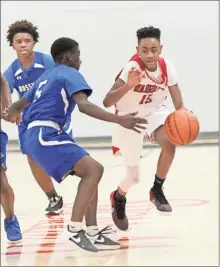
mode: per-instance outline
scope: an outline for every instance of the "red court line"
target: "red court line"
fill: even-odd
[[[35,239],[39,239],[56,240],[59,233],[58,229],[62,229],[64,227],[65,223],[59,225],[56,223],[61,223],[65,221],[59,217],[64,215],[57,215],[55,216],[48,216],[40,220],[22,232],[26,235],[22,240]],[[138,222],[140,225],[141,221],[140,220],[151,210],[154,208],[150,202],[144,201],[135,201],[128,203],[128,208],[132,209],[137,215],[141,215],[143,216],[134,219],[136,222],[131,223],[131,225],[136,225]],[[179,206],[183,207],[203,205],[210,202],[206,200],[192,199],[176,199],[171,201],[177,201],[176,205],[174,204],[173,206]],[[13,255],[31,253],[53,253],[55,249],[49,250],[44,251],[40,250],[29,252],[12,252],[0,253],[3,255]],[[164,239],[169,238],[177,238],[175,237],[167,237],[162,236],[158,237],[131,237],[130,239],[134,241],[137,240]],[[25,244],[26,247],[40,246],[45,247],[48,245],[52,247],[56,245],[64,245],[61,243],[51,242],[53,243],[29,244]],[[40,233],[38,232],[34,233],[34,229],[40,229],[45,228],[45,226],[53,228],[57,228],[57,230],[50,229],[46,230],[46,238],[44,232],[44,236],[40,237]],[[167,245],[129,245],[129,248],[154,247],[167,247]],[[98,212],[102,213],[103,212],[110,212],[109,204],[99,206]],[[136,204],[145,204],[146,202],[146,207],[135,207]],[[50,225],[46,220],[51,219],[56,225]],[[69,203],[64,205],[64,209],[68,209],[67,207],[73,204]],[[192,203],[178,204],[181,201],[191,202]],[[16,247],[20,247],[15,244],[9,248]],[[73,251],[71,250],[66,250],[64,251],[59,251],[57,252]],[[107,217],[104,221],[109,221]],[[23,245],[20,246],[23,247]],[[135,214],[130,214],[133,215]]]

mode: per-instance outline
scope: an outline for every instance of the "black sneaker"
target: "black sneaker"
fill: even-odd
[[[48,215],[55,215],[60,214],[63,210],[63,200],[61,196],[56,196],[58,197],[53,197],[49,200],[49,204],[45,211],[45,214]]]
[[[159,211],[164,212],[172,212],[172,209],[166,198],[162,189],[155,189],[153,186],[150,191],[150,200],[156,207]]]
[[[116,191],[113,191],[110,196],[110,198],[112,209],[112,218],[116,226],[121,230],[127,230],[129,225],[127,217],[125,211],[126,202],[126,198],[125,197],[123,201],[119,201],[115,199],[115,195]]]
[[[108,237],[106,236],[115,233],[110,226],[108,226],[99,231],[94,235],[89,235],[87,232],[87,235],[92,242],[95,247],[99,250],[111,250],[120,249],[120,245],[119,243],[114,241]]]
[[[72,231],[71,227],[69,225],[67,226],[68,232],[69,236],[70,234],[69,241],[70,241],[80,248],[84,250],[86,250],[92,252],[98,252],[98,249],[95,247],[87,236],[86,232],[82,229],[82,230],[75,232],[76,231]]]

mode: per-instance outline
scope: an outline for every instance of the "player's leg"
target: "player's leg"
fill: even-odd
[[[164,194],[163,189],[163,185],[174,158],[175,154],[175,146],[171,143],[166,135],[165,130],[163,125],[167,117],[171,113],[164,107],[162,107],[157,111],[149,118],[150,124],[152,131],[151,135],[151,139],[160,145],[161,149],[160,155],[158,160],[156,173],[155,176],[154,184],[150,191],[150,199],[155,205],[159,211],[166,212],[171,212],[172,209]]]
[[[85,219],[87,231],[87,234],[89,238],[93,243],[97,249],[107,250],[118,249],[120,248],[120,244],[117,242],[113,241],[110,237],[114,232],[111,227],[106,227],[100,230],[98,227],[97,220],[97,215],[98,195],[98,189],[97,189],[88,207],[85,215]]]
[[[5,216],[7,219],[12,217],[14,214],[14,193],[12,187],[9,185],[5,169],[1,166],[1,204],[5,214]]]
[[[4,227],[7,235],[7,239],[10,241],[20,241],[22,238],[22,236],[19,223],[17,218],[15,214],[14,213],[14,193],[10,185],[9,185],[5,170],[1,165],[1,192],[0,190],[1,195],[0,196],[1,204],[5,214]]]
[[[157,143],[161,146],[161,152],[158,161],[157,167],[156,176],[161,178],[163,180],[165,179],[167,175],[173,161],[175,154],[175,145],[172,144],[168,139],[167,135],[166,135],[164,126],[160,126],[155,132],[155,139]]]
[[[164,126],[160,126],[154,133],[156,142],[161,146],[161,150],[157,165],[157,168],[155,177],[154,184],[150,191],[150,199],[155,205],[159,211],[166,212],[170,212],[173,210],[172,209],[164,194],[163,189],[163,185],[166,178],[169,170],[174,158],[175,154],[175,146],[169,142],[169,141],[165,133],[165,131]]]
[[[99,163],[90,157],[86,151],[74,143],[74,142],[70,136],[63,132],[57,132],[57,130],[50,127],[35,127],[26,131],[25,140],[28,154],[30,154],[35,161],[52,177],[59,183],[63,181],[69,173],[74,174],[81,178],[81,180],[78,186],[77,194],[74,202],[71,219],[67,227],[69,238],[68,240],[80,247],[87,250],[93,251],[97,251],[97,249],[88,238],[83,228],[83,219],[90,202],[95,195],[98,185],[103,173],[103,166]],[[96,206],[97,202],[95,202]]]
[[[113,137],[113,140],[116,139],[120,141],[120,152],[123,157],[124,161],[125,169],[125,177],[121,181],[118,186],[117,190],[113,191],[110,196],[112,208],[112,217],[115,224],[119,229],[124,230],[128,230],[128,221],[125,210],[126,204],[126,195],[130,188],[139,182],[140,178],[139,176],[140,168],[140,157],[143,145],[143,136],[133,131],[125,129],[118,125],[116,133],[114,134],[118,135],[117,138]]]
[[[86,221],[87,231],[87,235],[97,249],[120,249],[120,244],[110,239],[107,235],[111,233],[111,229],[105,228],[99,231],[97,224],[97,214],[98,192],[98,184],[102,176],[104,169],[102,165],[89,156],[83,157],[80,161],[76,163],[73,169],[76,175],[81,178],[81,180],[78,187],[78,191],[75,200],[72,213],[71,224],[71,230],[75,230],[77,231],[82,229],[82,222],[84,215]]]
[[[62,197],[58,195],[54,187],[51,177],[47,175],[47,173],[41,168],[39,164],[34,161],[31,156],[27,154],[27,157],[30,168],[34,177],[36,181],[48,198],[49,202],[49,204],[45,211],[45,214],[50,215],[56,214],[60,214],[63,210],[63,201]]]
[[[89,233],[90,228],[92,231],[92,227],[94,227],[94,229],[97,229],[97,213],[98,197],[98,189],[97,189],[90,203],[89,204],[88,208],[85,215],[85,218],[86,226]]]
[[[71,235],[70,241],[76,243],[78,238],[80,242],[78,245],[87,247],[88,250],[95,251],[94,248],[96,248],[95,240],[92,240],[96,237],[90,237],[87,241],[88,235],[85,235],[82,229],[82,225],[83,217],[86,216],[86,222],[87,226],[97,226],[97,217],[98,184],[103,174],[104,167],[88,155],[85,155],[74,165],[73,170],[76,176],[81,178],[80,184],[79,182],[77,193],[73,207],[71,221],[68,226],[68,230],[72,236]],[[81,152],[79,150],[78,157]],[[89,239],[90,245],[88,242]]]
[[[36,181],[40,187],[47,197],[49,201],[48,207],[45,210],[45,214],[49,215],[58,214],[63,211],[63,201],[62,197],[58,195],[54,187],[51,177],[47,175],[47,173],[32,159],[30,155],[27,155],[27,159],[32,173]],[[27,154],[26,151],[24,143],[24,135],[26,130],[26,126],[22,124],[20,124],[18,128],[19,135],[19,139],[20,147],[22,154]]]
[[[22,239],[22,236],[18,220],[14,213],[14,193],[10,185],[9,185],[6,173],[6,147],[8,139],[6,134],[5,133],[1,131],[0,133],[1,143],[1,173],[0,198],[2,207],[4,211],[5,215],[4,225],[8,240],[11,241],[18,241]]]

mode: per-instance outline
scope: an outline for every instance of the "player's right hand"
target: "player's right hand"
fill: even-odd
[[[133,68],[129,71],[128,75],[127,82],[128,87],[132,89],[134,87],[139,84],[140,84],[141,80],[141,72],[138,70],[134,68]]]
[[[119,124],[125,128],[133,130],[138,133],[139,133],[143,132],[141,130],[144,130],[147,128],[144,126],[142,126],[142,124],[146,124],[148,123],[146,119],[144,118],[138,117],[136,116],[138,112],[134,112],[136,113],[132,113],[122,116],[118,116],[120,117]],[[138,129],[142,129],[140,130]]]

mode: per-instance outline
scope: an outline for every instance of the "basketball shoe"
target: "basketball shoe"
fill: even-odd
[[[14,215],[10,218],[8,218],[4,220],[4,227],[7,235],[7,239],[12,242],[15,241],[20,241],[22,238],[22,236],[19,223],[16,216]]]
[[[60,214],[63,210],[63,198],[61,196],[55,197],[56,196],[52,197],[49,201],[49,204],[45,211],[45,214],[48,215],[55,215]]]
[[[126,204],[126,198],[125,196],[124,200],[120,201],[115,198],[115,193],[116,195],[117,190],[111,193],[110,198],[112,210],[112,217],[113,221],[117,227],[121,230],[127,230],[129,225],[125,210]]]
[[[157,210],[161,211],[162,212],[172,212],[172,209],[165,196],[162,188],[156,188],[152,187],[149,194],[150,196],[150,201],[156,206]]]
[[[110,235],[113,233],[115,233],[110,226],[106,226],[106,227],[99,231],[98,229],[94,234],[92,234],[87,232],[87,234],[88,238],[92,241],[93,245],[99,250],[109,250],[120,249],[120,245],[119,243],[114,241],[107,236]]]

